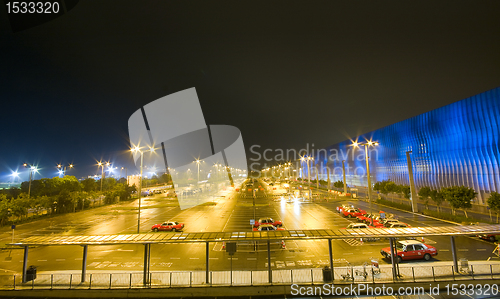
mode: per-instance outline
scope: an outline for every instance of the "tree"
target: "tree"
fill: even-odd
[[[10,199],[7,199],[7,196],[4,194],[0,194],[0,224],[1,226],[5,225],[8,221],[10,214]]]
[[[24,193],[19,196],[11,200],[11,205],[10,207],[12,215],[17,217],[21,219],[22,221],[23,216],[26,216],[30,207],[30,198],[28,198],[27,194],[24,194]]]
[[[399,190],[398,185],[397,185],[393,182],[389,180],[383,180],[385,181],[378,182],[375,184],[373,190],[378,191],[383,194],[386,195],[392,192],[396,192],[395,193],[399,192]]]
[[[455,215],[455,209],[463,209],[465,216],[468,217],[466,210],[472,207],[472,200],[477,194],[474,189],[463,186],[454,186],[452,187],[442,188],[443,197],[449,202],[452,209],[453,214]]]
[[[398,189],[399,193],[403,195],[405,199],[410,199],[411,195],[410,186],[406,185],[398,185]]]
[[[431,194],[431,190],[430,187],[426,186],[423,187],[419,189],[418,194],[419,197],[424,203],[426,207],[426,209],[429,209],[428,205],[429,201],[429,198]]]
[[[170,184],[172,182],[172,178],[170,174],[165,173],[161,175],[159,179],[159,182],[163,184]]]
[[[437,211],[440,212],[440,206],[444,200],[443,194],[437,190],[431,190],[430,194],[431,200],[435,203],[437,207]]]
[[[497,224],[499,221],[500,203],[500,194],[496,192],[491,192],[490,196],[487,200],[487,204],[491,211],[495,212],[497,216]]]
[[[81,182],[83,191],[87,192],[91,192],[96,191],[97,187],[97,185],[96,181],[92,178],[87,178]]]
[[[334,187],[339,188],[343,188],[344,186],[344,185],[343,181],[340,180],[333,183]]]

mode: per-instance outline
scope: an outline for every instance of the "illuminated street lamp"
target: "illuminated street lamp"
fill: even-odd
[[[196,159],[195,162],[197,165],[197,185],[199,185],[200,177],[199,178],[200,172],[200,162],[202,162],[198,159]]]
[[[138,216],[137,233],[141,232],[140,231],[140,223],[141,203],[142,188],[143,168],[143,153],[144,153],[141,149],[141,147],[136,146],[131,149],[131,152],[136,153],[140,153],[140,178],[138,196],[139,196],[138,209]],[[155,152],[155,148],[154,147],[150,147],[149,149],[150,153],[154,153]]]
[[[63,178],[65,175],[65,171],[66,173],[67,166],[63,166],[65,167],[63,169],[61,164],[59,164],[58,163],[57,168],[60,169],[60,173],[63,174]],[[70,169],[74,167],[74,165],[73,164],[69,164],[69,167]]]
[[[23,166],[27,168],[29,168],[29,185],[28,194],[28,198],[30,197],[31,183],[31,182],[33,178],[33,172],[37,173],[36,172],[38,171],[37,167],[32,165],[28,163],[24,163]]]
[[[126,173],[127,187],[128,185],[128,171],[127,167],[121,167],[120,172],[120,180],[122,177],[122,170],[125,169]]]
[[[16,178],[19,178],[19,173],[17,171],[13,171],[11,175],[13,177],[13,181],[14,185],[15,183]]]
[[[370,171],[369,166],[368,147],[371,146],[377,146],[380,144],[377,142],[368,141],[365,143],[352,142],[354,143],[351,145],[355,147],[364,146],[365,152],[366,167],[367,173],[368,193],[368,197],[371,211],[372,209],[371,190],[371,186]],[[373,216],[371,220],[373,226]]]
[[[103,187],[104,171],[104,165],[108,166],[109,168],[110,164],[111,163],[107,162],[105,164],[101,162],[98,162],[98,168],[100,167],[102,168],[101,177],[101,186],[100,190],[102,193]]]

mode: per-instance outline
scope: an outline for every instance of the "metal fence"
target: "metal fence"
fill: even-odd
[[[227,286],[234,285],[239,286],[270,285],[269,278],[269,272],[265,270],[256,270],[252,271],[209,271],[209,280],[207,284],[205,271],[184,271],[150,272],[149,283],[144,285],[142,272],[126,273],[90,273],[86,275],[85,282],[81,282],[81,274],[38,274],[35,279],[22,284],[22,276],[18,274],[12,275],[0,275],[0,288],[5,290],[20,289],[106,289],[129,288],[162,288],[216,286]],[[333,283],[337,284],[348,283],[381,283],[404,282],[423,282],[456,281],[484,279],[500,280],[500,264],[476,264],[460,269],[457,273],[451,265],[429,266],[421,266],[401,265],[397,274],[398,279],[393,279],[392,267],[381,268],[379,273],[372,271],[372,268],[352,267],[336,267],[332,270],[320,268],[304,269],[290,269],[272,270],[272,284],[276,285]],[[329,279],[327,271],[333,274],[333,281]]]

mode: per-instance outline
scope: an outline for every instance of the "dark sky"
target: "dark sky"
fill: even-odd
[[[130,174],[134,168],[131,155],[126,152],[129,147],[127,122],[131,114],[142,106],[168,94],[196,86],[207,124],[231,124],[241,130],[248,158],[256,157],[248,149],[253,145],[260,145],[262,149],[300,149],[309,144],[321,148],[485,91],[500,86],[500,1],[233,1],[82,1],[68,13],[52,21],[18,33],[11,33],[2,20],[0,75],[1,118],[0,181],[8,180],[8,175],[25,161],[40,165],[43,177],[54,176],[56,163],[74,163],[76,167],[70,174],[81,176],[97,173],[96,160],[112,161],[116,166],[127,166]]]

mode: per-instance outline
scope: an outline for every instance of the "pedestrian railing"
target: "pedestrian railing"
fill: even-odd
[[[148,278],[148,282],[144,284],[143,272],[125,273],[87,273],[83,283],[80,273],[69,274],[65,273],[37,274],[35,279],[23,283],[21,274],[7,275],[0,275],[0,288],[5,290],[20,289],[31,289],[35,290],[46,289],[108,289],[131,288],[164,288],[187,287],[220,286],[248,286],[269,285],[314,284],[333,283],[337,284],[366,283],[434,282],[445,281],[484,280],[500,280],[500,264],[473,264],[457,273],[452,265],[421,266],[402,264],[394,275],[392,267],[382,267],[378,273],[367,267],[365,276],[363,268],[349,267],[335,267],[332,271],[330,268],[288,269],[272,270],[272,283],[269,282],[269,274],[268,270],[236,271],[210,271],[208,283],[205,271],[173,271],[151,272]]]

